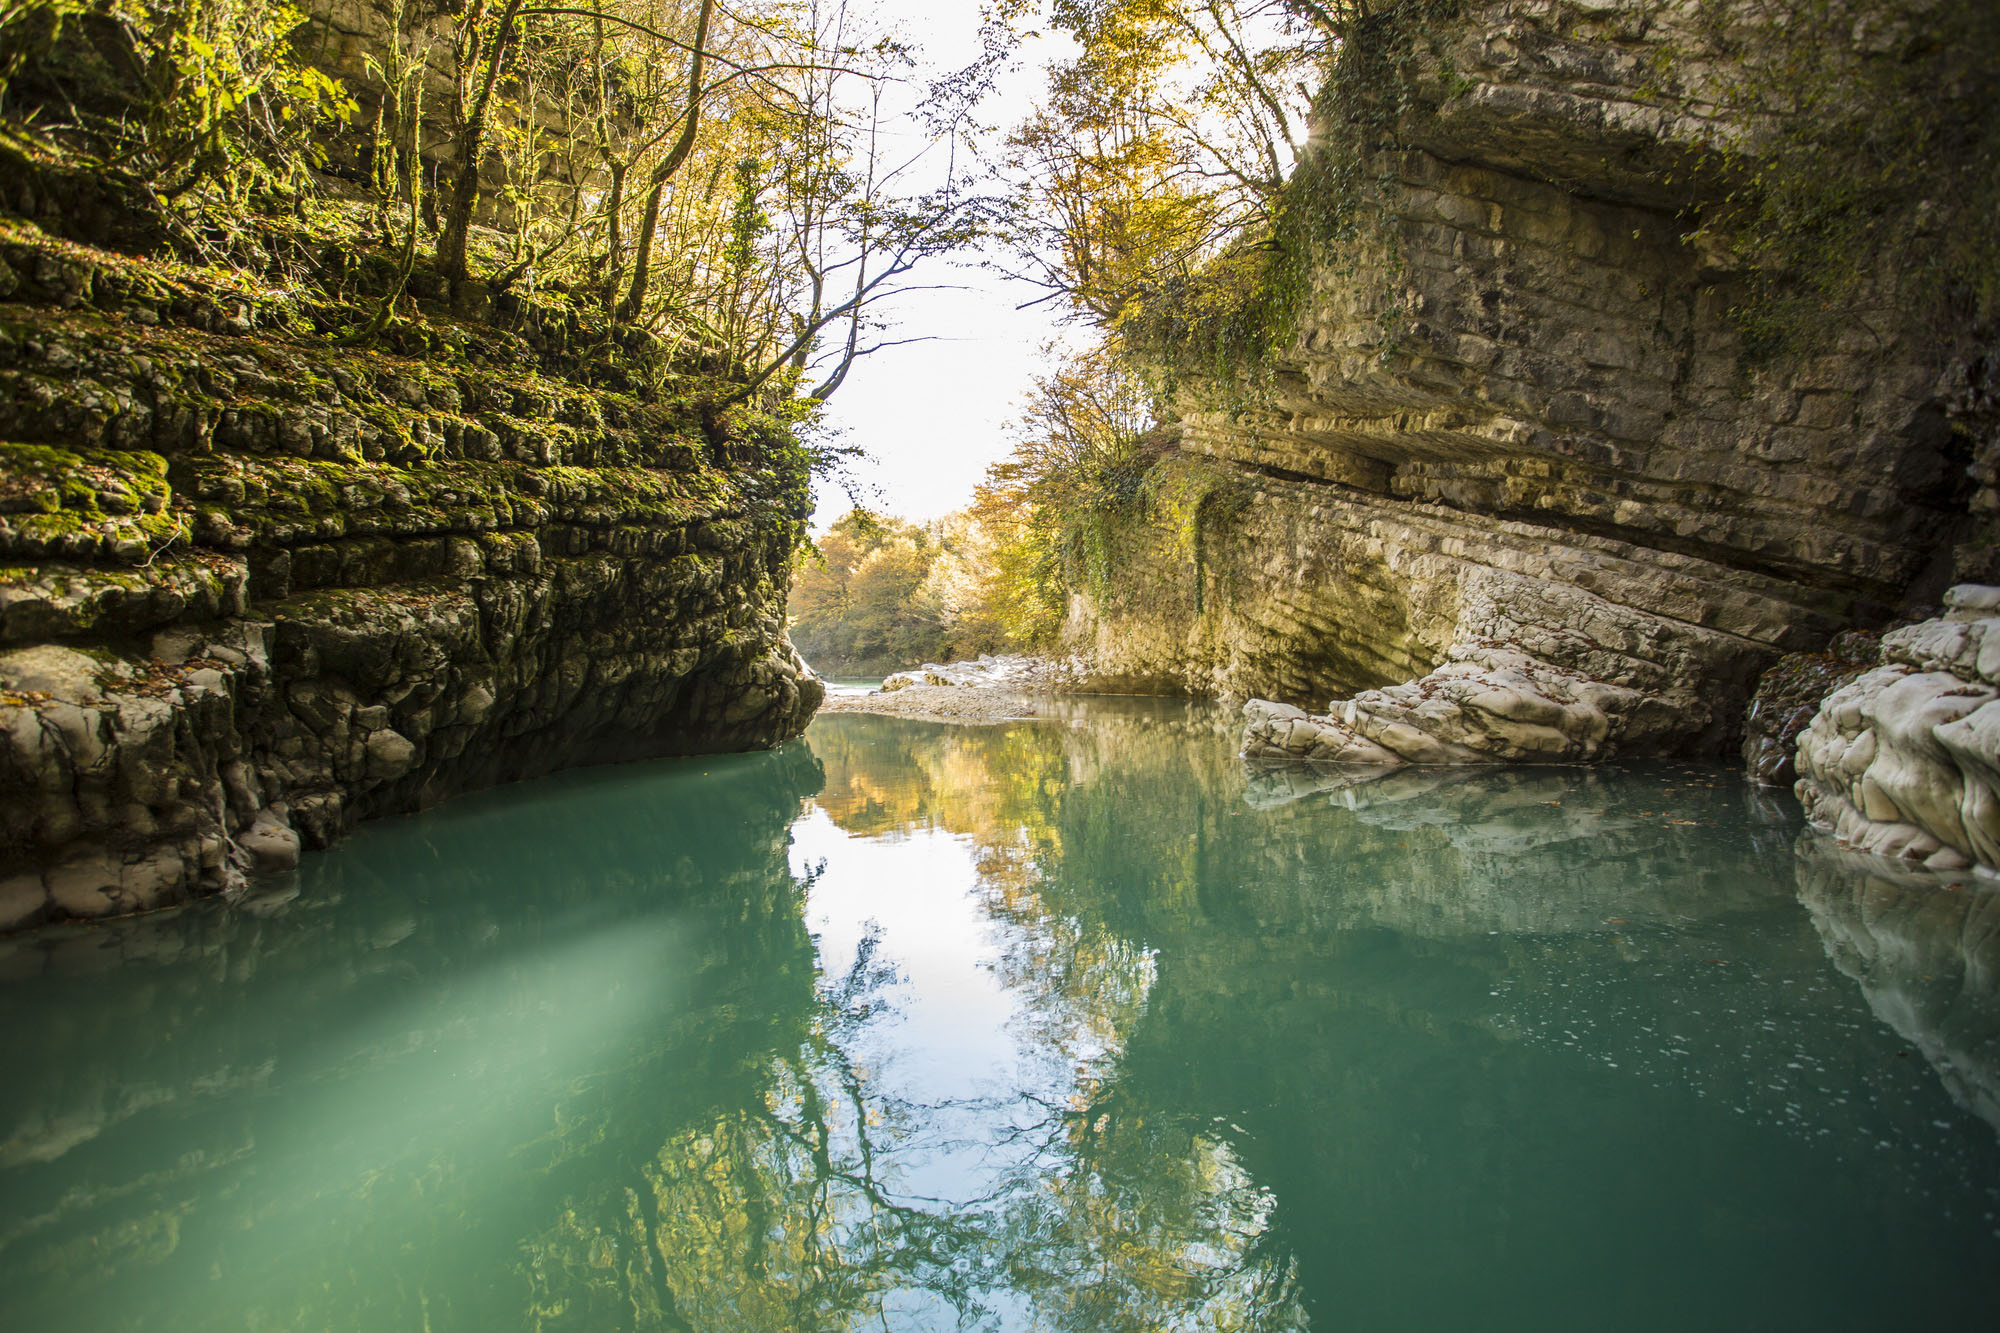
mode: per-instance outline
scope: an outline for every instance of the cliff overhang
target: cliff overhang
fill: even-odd
[[[1833,318],[1788,340],[1764,338],[1785,289],[1812,277],[1770,268],[1750,199],[1797,186],[1782,85],[1757,85],[1754,66],[1800,54],[1747,46],[1774,7],[1469,0],[1395,7],[1406,55],[1394,115],[1309,150],[1348,156],[1294,177],[1292,190],[1337,190],[1340,227],[1302,279],[1290,336],[1232,376],[1173,366],[1180,395],[1176,465],[1202,467],[1244,503],[1123,523],[1105,541],[1113,573],[1077,602],[1068,633],[1104,675],[1159,688],[1303,706],[1317,721],[1270,709],[1249,730],[1251,748],[1319,758],[1419,763],[1729,753],[1759,674],[1777,657],[1918,614],[1956,580],[1987,577],[2000,441],[1977,393],[1990,344],[1976,313],[1889,238],[1921,235],[1934,200],[1867,198],[1825,220],[1857,238]],[[1937,7],[1894,7],[1826,36],[1858,89],[1936,56]],[[1958,83],[1936,90],[1941,127],[1990,171],[1985,104]],[[1846,114],[1837,89],[1805,90]]]

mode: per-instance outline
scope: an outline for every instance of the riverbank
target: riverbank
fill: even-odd
[[[0,190],[0,859],[0,931],[129,914],[243,886],[246,874],[284,868],[369,817],[412,811],[482,787],[593,763],[773,746],[801,732],[819,697],[781,631],[789,555],[805,517],[807,458],[777,419],[744,408],[709,419],[689,401],[732,391],[693,372],[667,378],[689,402],[633,378],[663,350],[609,351],[574,334],[561,307],[519,298],[469,317],[448,307],[436,282],[369,346],[342,331],[365,326],[370,311],[327,270],[305,270],[281,290],[269,272],[199,265],[163,246],[138,257],[56,235],[8,213],[14,202]],[[345,242],[330,222],[314,244]]]
[[[885,677],[879,689],[863,694],[828,696],[818,709],[822,713],[868,713],[921,719],[976,723],[995,723],[1050,716],[1055,696],[1077,694],[1084,675],[1073,662],[1023,655],[990,655],[967,661],[926,664]]]
[[[994,723],[1046,717],[1052,695],[987,687],[917,685],[890,692],[876,691],[864,695],[828,696],[818,709],[819,714],[848,713],[869,713],[918,719],[976,723]]]

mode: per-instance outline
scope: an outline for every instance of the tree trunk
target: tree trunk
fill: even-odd
[[[662,161],[651,174],[649,194],[634,258],[632,285],[615,312],[620,319],[633,320],[641,313],[648,292],[650,259],[661,203],[667,183],[691,153],[698,132],[702,100],[707,37],[714,8],[714,0],[702,0],[688,73],[688,93],[681,133]]]
[[[470,224],[479,194],[479,171],[491,102],[524,0],[507,0],[486,60],[480,86],[469,115],[460,129],[453,159],[454,179],[439,245],[439,262],[447,281],[450,301],[457,306],[469,274],[467,254]]]
[[[621,219],[624,197],[626,168],[622,161],[611,165],[607,209],[606,265],[604,280],[604,305],[608,312],[615,303],[617,293],[622,285],[623,267],[623,241]]]
[[[650,263],[666,181],[656,178],[651,187],[643,214],[634,252],[632,286],[616,310],[617,317],[627,320],[635,319],[643,308],[649,284]]]

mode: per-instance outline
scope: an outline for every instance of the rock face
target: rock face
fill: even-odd
[[[1961,584],[1947,593],[1947,615],[1891,632],[1882,639],[1882,664],[1829,695],[1797,741],[1797,792],[1812,823],[1847,847],[1921,861],[1933,869],[1959,869],[1974,863],[2000,867],[2000,705],[2000,587]]]
[[[1725,60],[1689,22],[1692,7],[1474,0],[1443,33],[1434,111],[1361,164],[1363,229],[1314,280],[1296,340],[1248,401],[1186,413],[1177,450],[1245,502],[1198,512],[1192,543],[1166,523],[1137,524],[1113,539],[1107,592],[1079,601],[1069,630],[1099,672],[1138,687],[1281,700],[1328,712],[1309,739],[1294,720],[1251,730],[1252,748],[1416,760],[1586,758],[1617,752],[1726,753],[1760,669],[1783,652],[1818,650],[1843,629],[1883,625],[1912,597],[1934,599],[1949,580],[1949,550],[1966,523],[1978,382],[1884,279],[1879,311],[1809,352],[1751,354],[1732,313],[1746,289],[1725,244],[1694,232],[1700,201],[1725,187],[1687,172],[1698,145],[1747,133],[1721,111],[1711,83]],[[1164,571],[1165,587],[1129,591],[1138,570]]]
[[[1818,711],[1824,698],[1879,663],[1881,645],[1879,636],[1861,631],[1850,631],[1835,637],[1825,652],[1789,654],[1764,672],[1744,717],[1744,735],[1741,754],[1748,776],[1761,786],[1790,788],[1797,778],[1795,755],[1799,738]]]
[[[8,223],[0,240],[0,692],[0,929],[128,912],[239,884],[246,871],[283,867],[365,817],[420,808],[465,790],[585,763],[772,745],[799,734],[822,692],[781,636],[787,559],[805,507],[803,464],[786,436],[751,419],[707,421],[584,375],[558,341],[465,324],[434,354],[408,357],[285,336],[284,309],[250,284],[203,283]]]

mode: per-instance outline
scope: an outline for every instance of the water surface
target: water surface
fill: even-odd
[[[574,773],[371,826],[247,904],[31,937],[0,954],[0,1325],[26,1329],[1690,1329],[1986,1326],[2000,1251],[2000,897],[1983,882],[1906,876],[1796,837],[1796,813],[1716,769],[1688,766],[1356,775],[1243,768],[1226,719],[1176,705],[1097,701],[1052,722],[963,729],[862,715],[828,716],[782,752]]]

